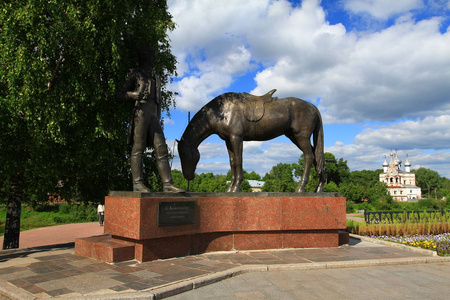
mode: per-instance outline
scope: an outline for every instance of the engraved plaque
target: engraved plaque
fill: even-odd
[[[159,202],[158,213],[158,226],[163,226],[186,225],[190,225],[195,223],[195,201],[169,201],[167,202]]]

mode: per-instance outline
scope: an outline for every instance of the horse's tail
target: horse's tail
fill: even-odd
[[[322,119],[319,111],[318,114],[318,120],[317,120],[313,134],[313,139],[314,145],[313,147],[316,164],[316,170],[319,175],[323,174],[325,170],[324,169],[324,136]]]

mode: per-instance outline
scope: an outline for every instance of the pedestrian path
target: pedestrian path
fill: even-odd
[[[448,299],[450,294],[450,263],[435,263],[431,264],[398,265],[351,268],[261,272],[249,273],[238,276],[207,286],[167,298],[171,300],[236,299],[306,299],[310,300],[321,299],[387,299],[391,300],[396,299],[400,300],[409,299]]]
[[[94,236],[103,234],[104,232],[103,227],[97,222],[92,222],[88,223],[79,223],[60,225],[45,227],[20,232],[19,248],[26,248],[44,246],[61,244],[72,243],[79,238]],[[3,244],[3,236],[0,236],[0,248]]]
[[[223,284],[222,280],[234,284],[229,279],[239,275],[254,276],[249,279],[255,287],[254,291],[258,291],[260,276],[252,273],[260,273],[264,276],[272,276],[280,282],[292,273],[295,278],[301,274],[320,274],[319,270],[323,271],[349,268],[364,269],[369,273],[371,269],[383,266],[390,266],[418,264],[442,264],[450,270],[450,258],[432,256],[434,252],[406,247],[390,247],[391,243],[373,243],[371,240],[352,238],[350,245],[333,248],[268,250],[260,251],[237,251],[212,253],[141,263],[134,261],[112,264],[74,255],[72,247],[48,247],[0,251],[0,293],[14,299],[38,299],[56,297],[63,297],[69,299],[160,299],[188,292],[210,285],[219,287]],[[340,284],[338,272],[334,272],[336,281],[330,280],[326,285],[333,286]],[[235,295],[230,289],[229,299],[241,298]],[[242,288],[243,282],[237,284],[238,289]],[[347,275],[353,277],[360,275]],[[375,295],[374,299],[380,298]]]

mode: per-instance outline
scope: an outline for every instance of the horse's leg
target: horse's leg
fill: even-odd
[[[317,187],[316,192],[324,192],[324,185],[326,182],[326,177],[325,172],[321,171],[321,173],[319,175],[319,183]]]
[[[312,146],[310,142],[310,136],[306,136],[301,134],[292,134],[286,134],[286,136],[303,152],[305,164],[304,165],[304,169],[301,181],[296,190],[297,193],[304,192],[306,191],[306,184],[308,184],[310,171],[314,161],[314,155]]]
[[[314,166],[319,176],[319,183],[317,187],[315,192],[319,193],[320,192],[324,192],[324,186],[326,182],[326,175],[324,171],[325,170],[319,170],[317,167],[316,159],[314,159],[313,164],[314,162]]]
[[[235,171],[236,167],[235,164],[235,160],[231,144],[227,139],[226,144],[226,145],[229,157],[231,174],[231,181],[230,185],[227,190],[227,192],[232,192],[233,188],[234,190],[235,182]]]
[[[229,154],[231,171],[232,178],[230,187],[228,188],[227,192],[241,192],[241,183],[243,180],[242,156],[243,148],[243,142],[241,138],[236,137],[232,137],[226,141],[227,149]]]

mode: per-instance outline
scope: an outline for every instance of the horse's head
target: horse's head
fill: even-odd
[[[178,143],[178,152],[180,156],[182,170],[184,177],[188,180],[193,180],[195,176],[195,170],[198,162],[200,158],[200,154],[197,148],[191,146],[186,142],[182,139]]]

